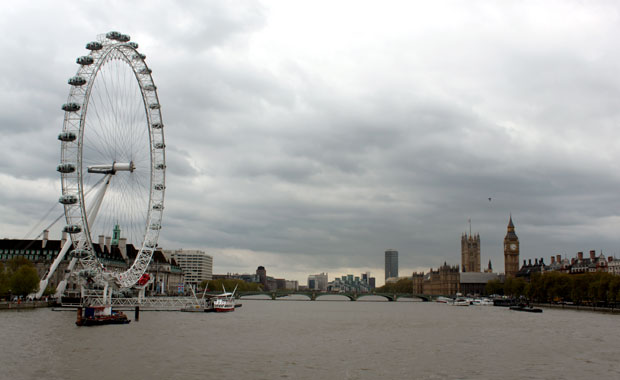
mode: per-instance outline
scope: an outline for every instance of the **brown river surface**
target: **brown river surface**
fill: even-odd
[[[45,309],[0,312],[0,337],[2,344],[0,359],[0,379],[322,379],[620,379],[620,316],[582,311],[546,309],[540,314],[517,312],[503,308],[478,306],[458,307],[435,303],[409,302],[244,300],[243,307],[232,313],[141,312],[140,321],[126,325],[75,327],[75,313]]]

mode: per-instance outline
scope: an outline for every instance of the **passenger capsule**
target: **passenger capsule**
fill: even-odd
[[[79,110],[80,110],[81,106],[79,104],[75,103],[66,103],[62,105],[62,110],[66,112],[75,112]]]
[[[132,57],[133,60],[142,60],[146,59],[146,56],[144,54],[138,53],[136,55],[135,53]]]
[[[160,109],[160,104],[158,103],[152,103],[154,104],[150,104],[149,107],[150,109],[155,110]]]
[[[76,224],[71,224],[73,225],[66,225],[63,229],[64,232],[71,233],[71,234],[76,233],[80,233],[82,230],[81,226]]]
[[[156,122],[152,124],[152,128],[155,129],[161,129],[163,128],[163,124],[160,122]]]
[[[135,42],[128,42],[130,43],[126,44],[134,49],[138,49],[139,45]]]
[[[159,143],[155,143],[154,146],[155,149],[161,149],[165,148],[165,144],[161,142],[157,142]]]
[[[131,38],[130,37],[130,36],[125,34],[121,34],[118,38],[119,41],[122,42],[129,42]]]
[[[153,205],[153,210],[163,210],[163,205],[160,203],[158,203]]]
[[[116,31],[111,31],[106,34],[106,38],[113,40],[119,40],[122,34]]]
[[[150,229],[153,230],[159,230],[161,229],[161,225],[158,223],[154,223],[150,225]]]
[[[70,194],[66,194],[68,195],[64,195],[59,198],[59,203],[66,205],[70,205],[75,204],[79,201],[78,200],[77,196]]]
[[[141,74],[151,74],[152,72],[152,70],[147,67],[144,68],[138,72]]]
[[[148,91],[152,91],[156,90],[156,86],[152,84],[148,84],[144,86],[144,89]]]
[[[81,56],[77,58],[76,63],[77,63],[84,66],[93,64],[94,60],[91,56]]]
[[[96,41],[93,41],[88,43],[87,42],[86,49],[93,51],[100,50],[104,47],[103,46],[100,42]]]
[[[156,164],[155,167],[155,169],[160,170],[162,170],[166,168],[166,165],[161,163],[160,164]]]
[[[154,187],[155,190],[161,191],[165,189],[165,186],[162,184],[156,184]]]
[[[58,140],[65,142],[71,142],[76,140],[76,134],[72,132],[61,132],[58,136]]]
[[[75,165],[69,163],[65,163],[57,166],[57,171],[61,173],[73,173],[76,169]]]
[[[85,78],[78,76],[74,76],[68,80],[68,84],[75,86],[81,86],[85,84],[87,82]]]

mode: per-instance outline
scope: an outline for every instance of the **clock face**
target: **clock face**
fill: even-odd
[[[516,250],[517,246],[517,245],[513,243],[513,244],[510,245],[510,249],[514,251]]]

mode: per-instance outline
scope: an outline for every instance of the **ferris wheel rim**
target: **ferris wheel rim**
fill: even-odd
[[[87,44],[91,54],[77,58],[77,62],[80,66],[76,75],[68,80],[71,86],[67,103],[62,107],[65,112],[61,142],[61,163],[58,169],[61,173],[62,191],[61,203],[65,206],[66,229],[71,235],[74,251],[79,258],[82,268],[93,271],[99,280],[114,281],[121,287],[128,287],[136,283],[139,278],[146,270],[156,247],[161,226],[165,186],[165,147],[162,121],[158,94],[152,78],[150,69],[137,49],[137,44],[129,41],[130,37],[116,32],[111,32],[106,35],[99,35],[98,40]],[[91,227],[85,198],[84,177],[84,133],[87,128],[86,119],[93,89],[101,69],[112,59],[122,60],[132,71],[139,88],[147,126],[149,159],[148,198],[143,237],[136,248],[138,252],[130,268],[123,272],[110,274],[96,255],[91,234]],[[134,162],[122,164],[123,170],[133,171]],[[110,171],[115,172],[117,162],[112,162]]]

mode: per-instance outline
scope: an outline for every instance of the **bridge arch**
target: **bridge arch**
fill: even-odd
[[[316,293],[315,299],[317,299],[321,297],[330,296],[335,296],[340,298],[345,297],[349,299],[350,301],[354,301],[358,298],[355,295],[346,293]]]
[[[380,297],[384,298],[388,301],[394,301],[394,297],[390,295],[386,294],[370,293],[363,293],[358,295],[357,299],[359,299],[370,296]]]

